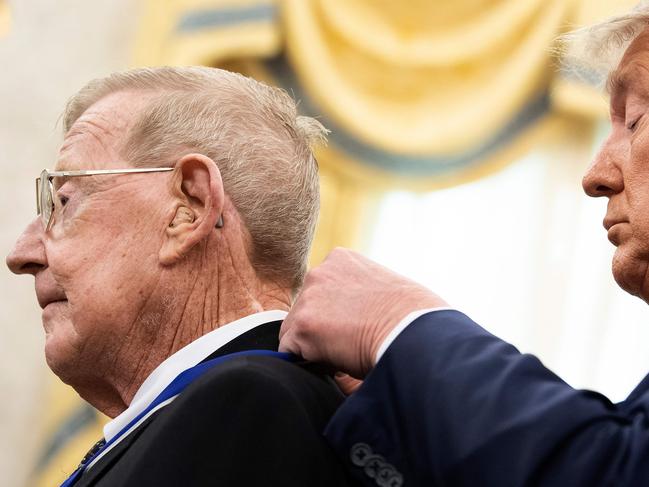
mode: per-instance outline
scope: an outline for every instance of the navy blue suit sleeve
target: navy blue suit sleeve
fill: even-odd
[[[354,476],[366,485],[382,485],[370,466],[353,458],[359,444],[363,455],[373,454],[402,474],[384,485],[431,486],[589,486],[649,486],[649,393],[649,380],[645,380],[625,402],[615,405],[602,395],[589,391],[575,390],[546,368],[533,356],[519,353],[514,347],[495,337],[458,311],[439,311],[419,317],[396,338],[358,391],[346,401],[330,421],[325,434]]]

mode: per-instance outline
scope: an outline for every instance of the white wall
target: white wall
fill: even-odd
[[[536,354],[548,366],[574,387],[598,390],[616,402],[622,400],[649,371],[649,305],[620,290],[612,278],[611,263],[614,247],[608,241],[602,223],[606,210],[606,200],[587,198],[581,188],[581,177],[603,135],[575,143],[575,135],[568,131],[559,143],[544,145],[500,173],[473,183],[429,194],[394,193],[385,197],[368,253],[380,262],[425,284],[490,331],[514,344],[523,351]]]
[[[12,29],[6,37],[0,39],[0,174],[0,254],[7,255],[21,229],[35,216],[34,179],[42,168],[52,168],[61,136],[57,120],[67,99],[88,80],[129,66],[133,33],[136,26],[137,0],[24,0],[10,2],[12,13]],[[0,266],[0,414],[0,460],[1,484],[8,487],[24,485],[26,475],[40,444],[37,426],[42,409],[47,407],[42,388],[47,372],[42,352],[43,338],[40,315],[33,288],[33,277],[11,275],[4,266]]]

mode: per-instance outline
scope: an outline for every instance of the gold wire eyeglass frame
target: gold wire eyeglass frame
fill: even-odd
[[[52,179],[56,177],[78,177],[104,175],[161,172],[173,171],[176,168],[168,167],[163,168],[147,168],[113,169],[88,170],[68,171],[49,171],[45,169],[41,172],[40,177],[36,178],[36,195],[37,215],[40,215],[42,220],[45,231],[48,231],[52,222],[52,217],[54,209],[54,191]]]

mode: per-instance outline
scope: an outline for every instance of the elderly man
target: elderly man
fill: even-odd
[[[615,404],[595,392],[574,390],[532,356],[520,354],[514,347],[491,335],[460,312],[448,309],[446,303],[428,290],[353,253],[339,249],[308,275],[301,295],[282,326],[281,349],[300,353],[309,360],[323,360],[365,381],[335,414],[325,433],[349,469],[364,485],[455,486],[477,486],[620,487],[649,485],[649,374],[623,403]],[[610,240],[617,248],[613,261],[613,276],[623,289],[649,302],[649,5],[645,3],[630,14],[577,34],[599,55],[626,42],[629,47],[609,79],[612,131],[582,181],[588,196],[609,198],[604,224]]]
[[[320,433],[343,397],[329,378],[292,362],[295,358],[277,351],[279,326],[303,279],[318,209],[318,174],[310,144],[324,136],[324,128],[315,120],[297,116],[295,104],[285,93],[232,73],[210,68],[155,68],[129,71],[91,82],[69,101],[64,117],[64,139],[54,173],[44,170],[37,182],[38,217],[29,224],[6,261],[13,273],[33,275],[46,334],[45,355],[50,368],[92,405],[112,418],[105,428],[105,438],[94,447],[64,485],[92,486],[237,485],[346,485],[345,475]]]

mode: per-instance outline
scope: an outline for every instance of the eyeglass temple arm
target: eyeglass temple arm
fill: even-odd
[[[97,174],[109,174],[114,172],[110,170],[99,170],[95,171],[63,171],[56,173],[50,173],[51,175],[58,176],[65,176],[73,174],[79,176],[88,176]],[[40,189],[40,177],[35,179],[36,195],[36,200],[37,214],[41,213],[40,197],[39,193]],[[162,171],[173,170],[173,168],[146,168],[149,170],[139,170],[127,171],[130,172],[147,172]],[[224,224],[222,215],[220,215],[215,227],[218,228],[223,228]]]
[[[36,178],[35,180],[36,192],[36,201],[37,215],[41,213],[40,202],[40,194],[39,196],[40,189],[40,178]]]

